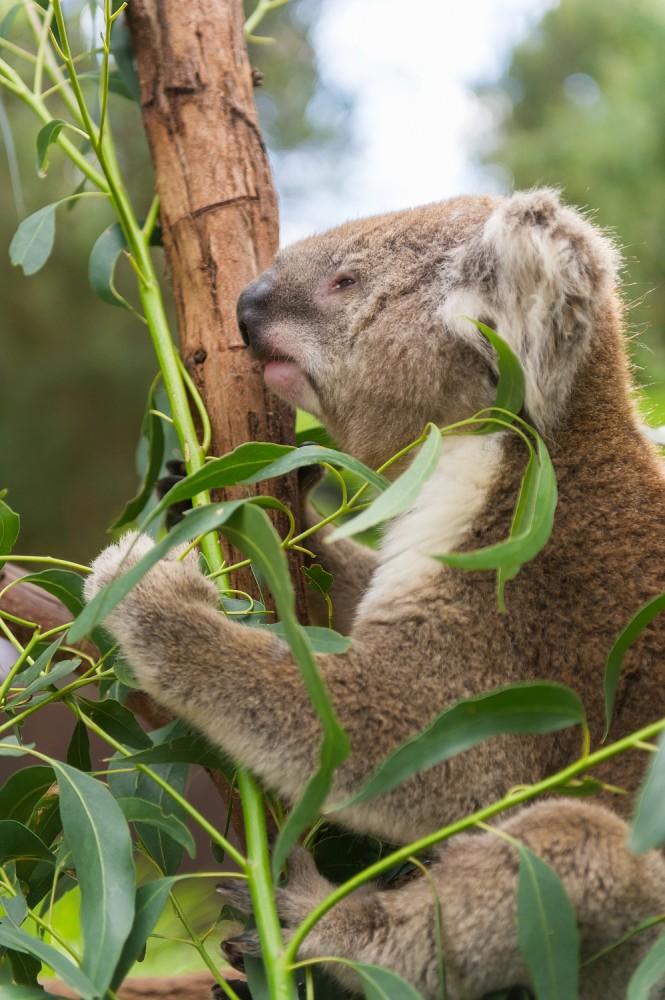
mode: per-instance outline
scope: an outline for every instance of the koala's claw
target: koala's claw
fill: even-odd
[[[247,955],[258,957],[261,953],[259,939],[257,931],[253,930],[248,930],[239,935],[224,940],[221,944],[221,949],[226,959],[232,967],[238,971],[244,971],[244,956]]]
[[[243,914],[248,916],[252,911],[252,903],[248,883],[246,879],[228,879],[216,887],[216,891],[221,895],[224,904],[228,904]]]

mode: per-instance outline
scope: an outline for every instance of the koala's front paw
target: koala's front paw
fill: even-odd
[[[84,582],[83,592],[86,602],[91,601],[99,591],[133,566],[153,547],[154,543],[150,537],[136,532],[128,532],[118,542],[107,547],[91,564],[92,571]]]

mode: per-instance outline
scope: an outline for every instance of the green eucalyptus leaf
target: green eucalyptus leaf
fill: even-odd
[[[155,389],[154,383],[149,392],[146,409],[141,426],[141,437],[145,440],[147,447],[147,460],[142,480],[137,495],[129,501],[117,519],[111,526],[111,530],[117,530],[134,521],[144,509],[151,498],[153,490],[161,469],[164,453],[164,433],[162,419],[153,412],[156,408]]]
[[[40,939],[26,933],[3,919],[0,923],[0,945],[33,957],[47,965],[69,986],[75,991],[82,1000],[93,1000],[101,994],[98,987],[88,976],[84,970],[76,966],[60,952]]]
[[[36,166],[38,175],[42,178],[46,176],[49,163],[48,158],[49,147],[56,142],[61,131],[68,123],[62,119],[55,119],[45,124],[40,130],[37,137],[37,162]]]
[[[469,317],[465,317],[471,321],[491,344],[497,355],[497,365],[499,373],[499,378],[496,395],[492,409],[503,410],[515,415],[519,414],[524,404],[525,386],[525,379],[523,369],[518,357],[512,350],[504,339],[486,325]],[[474,434],[484,434],[496,431],[496,425],[488,422],[475,430]],[[509,421],[507,413],[497,414],[503,420]]]
[[[32,665],[26,665],[24,669],[19,672],[18,676],[24,688],[30,685],[42,674],[49,669],[54,656],[58,649],[64,639],[64,635],[60,635],[44,649],[42,649]]]
[[[58,568],[53,568],[30,574],[23,578],[24,583],[31,583],[50,593],[61,601],[73,615],[78,614],[84,605],[82,594],[82,579],[80,575],[72,571]]]
[[[304,566],[300,569],[306,578],[310,587],[324,596],[328,595],[334,580],[333,575],[324,569],[325,568],[317,563],[308,567]]]
[[[333,449],[312,445],[295,448],[290,446],[260,442],[249,442],[239,446],[228,454],[206,463],[204,467],[186,477],[169,491],[153,511],[148,520],[152,519],[172,505],[192,497],[205,490],[224,488],[241,483],[251,484],[289,473],[303,467],[324,462],[353,471],[366,480],[380,492],[388,487],[388,480],[353,458]]]
[[[422,1000],[422,996],[415,987],[393,971],[374,965],[349,961],[345,961],[344,965],[354,970],[360,980],[366,1000]]]
[[[165,907],[171,888],[184,876],[176,876],[157,879],[138,887],[136,893],[134,921],[115,970],[111,985],[111,990],[117,990],[143,951],[147,940]]]
[[[55,213],[60,202],[55,202],[40,209],[22,221],[12,239],[9,248],[10,261],[12,265],[22,267],[25,275],[29,276],[39,271],[49,258],[53,248],[55,236]]]
[[[336,528],[325,541],[331,543],[340,538],[352,536],[393,518],[410,507],[418,496],[424,484],[436,469],[441,449],[441,433],[436,425],[430,424],[426,438],[408,468],[368,507],[355,517]]]
[[[126,798],[135,797],[155,804],[164,816],[174,816],[184,824],[187,814],[161,786],[157,784],[147,775],[137,771],[131,772],[125,771],[143,754],[150,754],[152,750],[145,750],[132,757],[115,756],[110,764],[109,786],[115,798]],[[181,844],[162,828],[137,821],[136,830],[146,850],[162,871],[169,875],[175,874],[181,862],[183,850]],[[189,762],[168,760],[167,762],[150,762],[151,769],[178,793],[184,796],[189,770]],[[157,751],[189,733],[189,728],[181,719],[149,734],[153,749]]]
[[[631,851],[639,853],[665,844],[665,734],[661,734],[658,750],[651,761],[645,778],[638,796],[631,837],[629,845]]]
[[[574,910],[558,876],[545,862],[520,844],[516,844],[520,859],[517,902],[518,938],[520,950],[531,975],[538,1000],[570,1000],[578,995],[579,965],[579,937]]]
[[[124,94],[138,103],[140,102],[140,86],[134,58],[130,32],[125,17],[117,17],[113,23],[110,42],[111,51],[119,74],[124,85]]]
[[[557,500],[557,490],[556,479],[550,457],[542,439],[538,437],[536,441],[536,459],[532,455],[523,479],[518,504],[517,526],[513,521],[515,532],[506,540],[474,551],[451,553],[432,557],[448,565],[470,570],[498,569],[502,571],[504,581],[516,575],[516,568],[533,559],[548,541],[552,530]]]
[[[38,836],[21,823],[14,820],[1,820],[0,825],[0,865],[4,865],[9,861],[20,859],[39,860],[54,860],[53,854]]]
[[[141,749],[151,747],[151,741],[147,733],[143,730],[136,717],[130,710],[118,702],[110,698],[99,701],[92,701],[80,697],[79,702],[88,716],[107,733],[119,742],[129,747]]]
[[[0,818],[5,819],[12,819],[22,822],[27,822],[30,818],[36,805],[55,782],[54,772],[51,767],[38,765],[21,769],[10,776],[0,790]]]
[[[4,501],[1,497],[5,496],[7,491],[2,491],[0,494],[0,569],[6,560],[2,557],[7,556],[11,553],[19,533],[20,523],[20,518]]]
[[[280,833],[273,854],[273,871],[278,872],[296,839],[318,814],[331,786],[333,773],[350,752],[348,739],[337,717],[320,673],[307,635],[296,619],[294,597],[285,555],[276,532],[265,514],[251,503],[236,508],[221,529],[227,539],[254,562],[263,575],[272,594],[284,629],[284,634],[299,668],[312,704],[322,724],[324,734],[319,751],[319,767],[309,782],[301,798],[292,809]]]
[[[79,719],[76,723],[73,732],[72,737],[68,746],[66,757],[66,761],[69,766],[84,772],[90,772],[92,768],[90,749],[90,742],[87,728],[84,722]]]
[[[201,734],[195,733],[175,737],[163,743],[158,744],[134,754],[130,757],[124,758],[126,764],[135,764],[142,763],[151,765],[165,763],[187,763],[196,764],[202,767],[214,769],[230,774],[234,770],[219,748],[215,747]]]
[[[347,652],[351,645],[351,639],[329,628],[316,626],[304,626],[303,629],[309,639],[313,652],[317,654],[339,654]],[[268,630],[286,640],[286,631],[282,621],[265,626]]]
[[[0,737],[0,756],[22,756],[30,749],[34,748],[34,743],[24,744],[20,743],[18,737],[14,735],[8,736],[4,735]]]
[[[6,708],[13,709],[38,693],[52,688],[56,681],[61,680],[75,672],[76,668],[80,663],[80,659],[66,659],[54,664],[48,672],[36,678],[24,688],[19,690],[6,704]]]
[[[99,237],[94,245],[89,258],[88,269],[89,282],[94,292],[106,303],[115,306],[126,308],[127,304],[115,289],[114,280],[116,263],[121,255],[128,248],[120,223],[113,223]]]
[[[650,600],[635,614],[622,631],[610,650],[606,659],[604,680],[606,724],[605,737],[607,736],[611,724],[617,687],[624,658],[629,648],[653,619],[665,609],[665,592]]]
[[[547,682],[528,682],[504,687],[491,692],[459,701],[441,713],[418,735],[406,741],[387,757],[363,788],[350,799],[334,808],[338,810],[386,793],[417,773],[436,765],[493,737],[510,733],[542,734],[585,722],[585,714],[581,701],[571,689],[559,684]]]
[[[171,813],[165,814],[157,803],[134,796],[128,798],[120,797],[115,799],[121,809],[127,822],[141,823],[163,830],[174,840],[186,849],[190,857],[195,857],[196,847],[192,834],[183,822],[176,816]]]
[[[14,951],[10,950],[8,953],[14,979],[17,985],[22,985],[27,988],[34,988],[38,987],[38,976],[41,970],[41,962],[31,955],[25,954],[18,951]]]
[[[8,879],[16,893],[14,897],[7,894],[0,896],[0,917],[3,916],[2,910],[11,923],[18,927],[24,922],[28,915],[28,906],[19,880],[16,874],[16,865],[8,864],[5,867],[5,873]]]
[[[665,934],[662,934],[649,950],[630,980],[627,993],[626,1000],[649,1000],[653,997],[652,988],[656,986],[665,987]],[[659,991],[658,996],[662,995]]]
[[[108,988],[133,921],[135,894],[135,877],[130,836],[126,821],[107,787],[99,781],[60,762],[52,761],[57,775],[60,798],[60,812],[66,841],[72,856],[81,892],[80,920],[84,944],[82,971],[94,984],[94,997],[103,994]]]

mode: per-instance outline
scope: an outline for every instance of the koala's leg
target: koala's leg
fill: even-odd
[[[606,810],[591,804],[555,801],[528,807],[500,827],[546,861],[562,879],[578,919],[582,962],[619,939],[645,919],[663,912],[665,905],[665,860],[654,851],[636,858],[625,849],[627,825]],[[515,847],[493,832],[455,837],[429,870],[441,908],[443,953],[448,1000],[478,1000],[487,993],[532,984],[517,942],[516,897],[519,863]],[[299,949],[299,959],[333,956],[389,968],[414,984],[427,1000],[441,996],[434,893],[431,883],[421,877],[391,892],[367,885],[342,900],[316,924]],[[582,965],[579,1000],[624,1000],[630,976],[663,929],[658,925],[597,960]],[[277,895],[279,913],[287,928],[294,928],[335,888],[318,873],[310,856],[300,849],[289,860],[289,883]],[[221,893],[246,913],[250,910],[246,886],[236,881]],[[257,941],[254,931],[228,942],[232,957],[243,951],[256,951]],[[354,975],[340,963],[328,963],[328,970],[348,987],[358,989]],[[651,993],[653,1000],[662,996],[665,982]]]

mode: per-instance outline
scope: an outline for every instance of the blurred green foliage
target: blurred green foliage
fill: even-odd
[[[0,187],[5,194],[0,204],[0,486],[10,488],[8,500],[22,517],[20,552],[88,560],[106,543],[105,526],[112,522],[136,488],[135,453],[146,396],[157,367],[146,329],[125,310],[104,305],[90,289],[87,274],[88,255],[97,237],[114,219],[102,199],[86,198],[72,209],[58,208],[55,251],[44,268],[30,279],[10,266],[7,249],[19,221],[44,205],[73,193],[81,178],[55,146],[49,150],[50,167],[44,179],[36,171],[36,139],[41,124],[31,111],[6,91],[0,94]],[[252,45],[251,60],[264,74],[263,86],[257,92],[260,115],[270,147],[280,152],[298,146],[311,149],[339,150],[340,116],[337,97],[321,88],[308,35],[320,5],[307,0],[296,0],[267,17],[258,32],[276,37],[272,45]],[[148,210],[154,179],[137,104],[121,97],[111,96],[111,120],[126,182],[139,212]],[[9,23],[2,20],[14,5],[0,0],[0,37],[4,30],[10,43],[35,45],[21,12]],[[93,4],[82,4],[81,49],[85,48],[86,13]],[[1,54],[24,72],[27,67],[5,47]],[[68,115],[52,97],[48,105],[65,119]]]
[[[659,0],[561,0],[515,49],[505,75],[493,85],[478,88],[497,125],[493,146],[484,152],[484,162],[495,167],[505,184],[520,187],[548,184],[563,187],[567,201],[589,208],[598,223],[614,230],[627,259],[625,277],[629,330],[635,334],[634,357],[653,403],[652,418],[665,423],[665,389],[657,384],[665,379],[665,131],[665,5]]]

